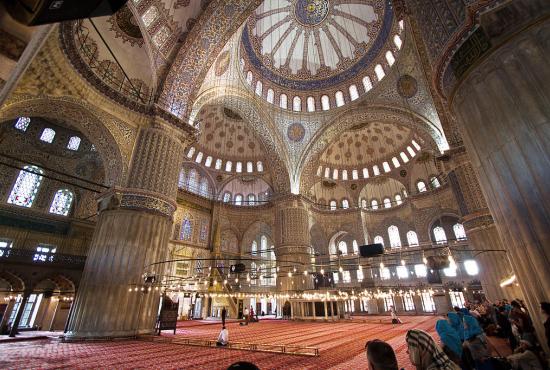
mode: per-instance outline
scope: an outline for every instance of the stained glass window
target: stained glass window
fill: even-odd
[[[338,248],[339,252],[343,255],[347,255],[347,243],[344,241],[340,241],[338,244]]]
[[[402,204],[402,200],[401,195],[397,194],[396,196],[395,194],[395,199],[396,205],[400,205]]]
[[[257,164],[257,171],[259,172],[263,172],[263,163],[260,161],[258,161]]]
[[[48,143],[52,143],[56,133],[55,132],[53,129],[49,128],[45,128],[42,133],[40,139],[40,140]]]
[[[197,192],[198,188],[198,181],[197,176],[198,178],[197,172],[195,169],[191,169],[189,173],[188,180],[188,189],[193,192]]]
[[[369,76],[365,76],[362,81],[365,92],[367,92],[372,89],[372,84],[371,80]]]
[[[301,111],[301,98],[299,96],[295,96],[293,99],[293,110],[296,111]]]
[[[184,189],[186,186],[187,178],[185,169],[181,169],[179,176],[178,182],[178,186],[180,189]]]
[[[349,90],[350,98],[352,101],[356,100],[359,96],[357,88],[358,87],[354,84],[353,84],[349,86]]]
[[[376,199],[373,199],[371,202],[371,209],[373,210],[377,210],[378,208],[378,203]]]
[[[399,233],[398,227],[394,225],[391,225],[388,229],[388,233],[390,242],[390,246],[393,248],[397,248],[401,247],[401,241]]]
[[[426,185],[423,181],[419,181],[417,184],[418,191],[421,192],[426,192],[427,190]]]
[[[444,229],[440,226],[438,226],[433,229],[433,231],[436,243],[441,244],[443,244],[447,242],[447,240],[446,235]]]
[[[0,257],[5,257],[9,256],[10,249],[11,249],[13,244],[11,240],[9,240],[3,239],[5,240],[0,240]]]
[[[202,178],[200,182],[199,189],[199,194],[202,196],[207,197],[209,193],[209,186],[208,181],[206,178]]]
[[[439,188],[441,186],[439,181],[437,177],[432,177],[430,180],[430,184],[432,188]]]
[[[16,122],[15,124],[15,128],[21,131],[25,132],[27,129],[31,121],[29,117],[19,117]]]
[[[383,67],[379,64],[375,66],[375,73],[379,81],[382,80],[385,75],[385,73]]]
[[[349,201],[347,199],[343,199],[342,202],[342,208],[344,209],[348,209],[349,207]]]
[[[56,192],[49,211],[51,213],[60,215],[67,216],[70,210],[74,198],[74,194],[70,190],[66,189],[61,189]]]
[[[180,235],[180,240],[191,240],[192,236],[192,224],[188,217],[187,217],[183,220]]]
[[[384,245],[384,241],[383,237],[378,235],[379,236],[375,236],[374,241],[375,244],[380,244]]]
[[[356,240],[353,240],[352,245],[353,249],[353,253],[357,255],[358,253],[359,255],[358,244]]]
[[[390,198],[386,198],[383,200],[384,206],[384,208],[391,208],[391,200]]]
[[[337,107],[343,106],[345,104],[343,92],[341,91],[337,91],[335,94],[335,98]]]
[[[199,237],[201,241],[206,241],[208,236],[208,223],[206,220],[202,220],[201,225],[200,235]]]
[[[34,254],[33,261],[48,262],[46,261],[52,262],[54,258],[54,254],[56,253],[56,246],[51,245],[47,244],[39,244],[36,249],[36,253]]]
[[[408,231],[406,235],[407,237],[407,242],[409,246],[418,246],[419,244],[417,234],[416,232],[411,230],[412,231]]]
[[[235,197],[235,204],[236,206],[240,206],[242,205],[243,197],[241,194],[237,194]]]
[[[467,238],[464,228],[462,224],[457,223],[457,224],[454,225],[453,228],[454,233],[457,240],[466,240]]]
[[[330,101],[328,96],[327,95],[323,95],[321,98],[321,102],[322,110],[324,110],[325,111],[330,109]]]
[[[387,51],[385,56],[388,63],[391,67],[394,64],[395,60],[395,58],[392,52],[391,51]]]
[[[81,138],[77,136],[72,136],[71,138],[70,136],[69,142],[67,146],[67,149],[71,150],[76,151],[78,150],[81,142]]]
[[[226,203],[231,201],[231,193],[229,192],[225,192],[223,198],[223,202],[225,202]]]
[[[43,176],[42,178],[43,171],[39,168],[35,166],[26,166],[20,172],[14,186],[8,199],[8,203],[26,207],[31,207],[40,186]]]

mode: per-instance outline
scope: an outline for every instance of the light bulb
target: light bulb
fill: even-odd
[[[323,276],[324,274],[324,269],[321,269],[320,272]]]
[[[401,260],[401,265],[404,266],[406,265],[404,264],[406,264],[404,259]]]
[[[292,272],[289,271],[288,274],[289,277],[292,277]]]
[[[380,268],[383,269],[384,269],[384,264],[382,261],[380,264]]]
[[[339,270],[340,271],[338,272],[343,273],[343,269],[340,265]]]
[[[304,273],[304,276],[307,276],[308,274],[308,273],[305,269],[303,273]]]

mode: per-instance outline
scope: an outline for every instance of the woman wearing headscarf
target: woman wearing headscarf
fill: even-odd
[[[442,344],[442,349],[452,361],[459,365],[461,364],[461,359],[463,350],[462,347],[462,342],[458,334],[454,328],[450,324],[447,320],[442,319],[437,321],[436,326],[436,330],[441,340]]]
[[[452,327],[458,334],[461,341],[465,340],[464,339],[464,328],[462,319],[457,312],[448,312],[447,316]]]
[[[413,329],[407,332],[406,339],[408,350],[410,360],[417,370],[460,370],[460,367],[452,361],[448,357],[429,334],[421,330]]]
[[[484,333],[475,317],[471,316],[464,316],[464,347],[467,348],[474,366],[476,370],[492,370],[493,366],[490,357],[490,353],[488,349],[488,343]]]

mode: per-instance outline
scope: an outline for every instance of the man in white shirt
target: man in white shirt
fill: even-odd
[[[229,336],[228,331],[224,325],[218,337],[218,339],[216,345],[219,346],[227,346]]]
[[[247,307],[246,306],[243,313],[245,320],[245,325],[248,325],[249,321],[249,311]]]

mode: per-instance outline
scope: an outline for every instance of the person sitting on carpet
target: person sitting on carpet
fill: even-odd
[[[458,334],[461,341],[465,340],[464,339],[464,328],[462,319],[457,312],[449,312],[447,315],[449,321],[451,326],[453,327]]]
[[[397,361],[396,356],[392,347],[387,343],[378,339],[366,342],[366,353],[368,361],[368,370],[398,370],[398,365]]]
[[[390,312],[392,323],[393,324],[400,324],[401,322],[396,313],[395,307],[394,306],[390,306]]]
[[[255,364],[248,362],[244,361],[240,361],[230,365],[227,369],[228,370],[260,370]]]
[[[406,340],[408,348],[408,352],[411,363],[415,366],[417,370],[460,370],[460,367],[452,361],[448,357],[429,334],[424,331],[416,329],[412,329],[407,332],[406,336]]]
[[[514,370],[544,370],[536,354],[533,352],[531,343],[526,340],[520,340],[518,348],[517,347],[513,354],[506,357],[509,362]]]
[[[490,352],[489,352],[487,339],[476,318],[472,316],[464,316],[464,347],[468,349],[468,353],[471,358],[468,362],[477,370],[492,370],[493,368],[490,357]]]
[[[456,331],[447,320],[441,319],[436,322],[436,330],[441,340],[442,344],[442,348],[449,358],[458,365],[461,365],[461,359],[463,350],[461,341],[459,335]]]
[[[226,327],[224,325],[218,337],[218,339],[216,345],[219,346],[227,346],[229,337],[228,331]]]

